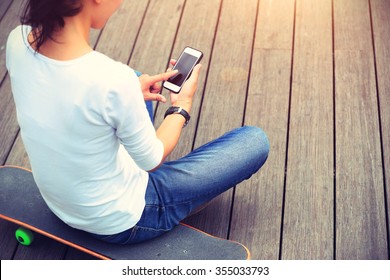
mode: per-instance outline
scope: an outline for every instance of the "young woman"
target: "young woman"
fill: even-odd
[[[161,82],[176,74],[173,70],[153,76],[143,75],[139,79],[131,68],[93,50],[88,44],[90,28],[102,28],[120,4],[122,0],[29,0],[20,26],[11,32],[7,44],[7,63],[23,141],[29,157],[34,177],[43,197],[52,211],[61,219],[72,227],[86,231],[98,238],[108,242],[124,244],[140,242],[156,237],[171,229],[198,207],[257,172],[267,159],[269,148],[267,137],[260,128],[252,127],[241,127],[195,150],[183,158],[173,162],[164,162],[175,146],[188,116],[170,110],[160,127],[155,131],[144,102],[150,100],[166,102],[165,98],[159,94]],[[197,64],[191,77],[185,84],[180,94],[171,94],[170,101],[173,107],[179,107],[189,115],[201,67]]]

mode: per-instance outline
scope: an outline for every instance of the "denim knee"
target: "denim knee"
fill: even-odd
[[[261,165],[263,165],[266,160],[267,160],[270,149],[270,145],[269,140],[266,134],[261,128],[254,126],[243,126],[242,129],[244,133],[245,137],[249,142],[248,148],[250,153],[257,158],[260,159]]]

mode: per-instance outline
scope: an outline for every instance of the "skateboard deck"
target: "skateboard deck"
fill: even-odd
[[[240,243],[215,237],[182,223],[169,232],[153,240],[133,245],[121,245],[111,244],[95,239],[87,233],[68,226],[52,213],[44,201],[30,171],[21,167],[11,166],[1,166],[0,171],[0,218],[11,222],[67,245],[75,248],[100,259],[153,260],[163,259],[167,260],[171,259],[182,260],[192,259],[196,260],[211,259],[219,260],[234,259],[250,259],[249,250]]]

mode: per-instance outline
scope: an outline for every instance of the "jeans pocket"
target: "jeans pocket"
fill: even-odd
[[[135,230],[134,227],[117,234],[108,235],[90,234],[95,238],[105,242],[115,244],[127,244],[128,240],[131,240],[131,237],[135,234]]]
[[[139,243],[154,239],[155,238],[160,236],[169,231],[170,230],[159,230],[137,226],[136,225],[133,229],[131,236],[129,236],[128,240],[124,243],[122,244],[134,244]]]
[[[135,242],[132,242],[136,235],[138,230],[138,228],[139,227],[135,226],[128,232],[127,237],[127,239],[126,240],[121,242],[120,244],[124,245],[127,244],[132,244]],[[122,240],[126,238],[124,236]]]

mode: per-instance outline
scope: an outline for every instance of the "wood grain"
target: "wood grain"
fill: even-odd
[[[129,65],[133,68],[137,70],[150,75],[154,75],[165,71],[170,57],[173,44],[181,16],[184,3],[184,0],[166,0],[163,4],[157,0],[151,0],[142,25]]]
[[[367,1],[356,0],[335,1],[334,9],[335,43],[336,127],[336,248],[336,259],[382,259],[387,258],[386,226],[384,200],[384,185],[381,152],[376,85],[369,9]]]
[[[333,153],[333,88],[332,23],[332,1],[320,1],[298,0],[296,10],[296,20],[291,105],[290,128],[289,138],[283,233],[282,259],[333,259]]]
[[[20,24],[20,18],[23,0],[14,0],[8,9],[6,14],[3,17],[0,22],[0,79],[0,83],[4,78],[7,72],[5,63],[6,61],[5,57],[6,49],[6,44],[9,33],[16,27]]]
[[[390,1],[382,0],[372,0],[371,4],[373,31],[375,47],[376,68],[377,80],[377,85],[380,111],[382,135],[382,148],[383,162],[385,181],[385,185],[387,193],[387,202],[388,243],[390,239],[390,234],[389,230],[390,226],[389,212],[390,200],[390,93],[390,66]],[[390,249],[390,244],[388,244],[388,248]]]
[[[294,1],[269,1],[260,1],[250,76],[250,82],[246,107],[245,120],[245,125],[254,125],[260,127],[267,133],[270,140],[270,153],[266,163],[259,172],[236,188],[230,236],[231,239],[244,242],[252,252],[253,259],[279,259],[284,181],[289,104],[293,30],[294,16]]]
[[[1,137],[0,146],[0,163],[2,166],[5,162],[12,148],[14,142],[16,138],[19,131],[19,126],[17,122],[15,103],[14,102],[11,90],[11,85],[9,77],[7,75],[0,87],[0,133]]]
[[[134,47],[139,30],[142,23],[143,17],[149,1],[128,0],[123,2],[119,9],[110,19],[104,28],[104,31],[100,37],[96,50],[109,56],[113,59],[121,62],[127,64],[130,58],[131,53]]]
[[[13,0],[2,0],[0,3],[0,21],[4,15],[7,11],[10,5]]]

